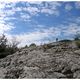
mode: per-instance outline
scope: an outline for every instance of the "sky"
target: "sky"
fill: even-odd
[[[35,43],[39,45],[45,43],[47,43],[51,41],[55,41],[57,37],[59,40],[66,39],[73,39],[75,34],[79,32],[80,32],[80,2],[78,1],[71,2],[71,1],[53,1],[25,1],[27,0],[19,1],[20,0],[11,1],[1,0],[0,3],[0,35],[3,34],[5,34],[9,41],[11,41],[13,39],[19,42],[20,42],[19,46],[23,46],[28,45],[32,43]]]

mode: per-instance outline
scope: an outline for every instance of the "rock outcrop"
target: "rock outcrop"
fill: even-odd
[[[20,78],[18,79],[29,78],[59,78],[57,79],[62,78],[80,78],[80,49],[76,48],[70,48],[71,46],[70,44],[70,47],[65,47],[63,48],[64,45],[60,44],[55,45],[53,44],[46,44],[48,45],[40,46],[31,47],[23,49],[22,48],[19,52],[18,50],[17,52],[2,59],[0,59],[0,78],[12,79],[13,77],[13,79]]]

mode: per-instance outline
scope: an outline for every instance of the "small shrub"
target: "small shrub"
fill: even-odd
[[[34,43],[30,44],[29,48],[30,47],[36,47],[36,45],[37,44]]]
[[[28,48],[28,45],[27,45],[23,48]]]

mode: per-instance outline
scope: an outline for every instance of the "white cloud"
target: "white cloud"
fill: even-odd
[[[61,3],[57,2],[45,2],[43,6],[43,3],[41,1],[37,2],[38,1],[32,1],[34,2],[27,1],[25,2],[27,7],[15,7],[15,6],[18,2],[18,0],[16,0],[13,2],[12,0],[8,2],[5,1],[1,2],[0,3],[0,8],[1,6],[0,10],[1,16],[5,16],[4,17],[9,16],[13,16],[13,15],[17,13],[15,12],[20,12],[21,13],[24,9],[24,11],[29,13],[31,17],[34,16],[40,15],[37,13],[44,13],[46,16],[46,14],[53,15],[54,14],[55,15],[59,15],[59,9],[58,11],[57,7],[61,6]],[[29,4],[37,4],[35,5],[37,6],[33,7]],[[4,10],[4,9],[6,8],[10,8],[12,9]],[[28,17],[29,17],[29,16],[28,15]]]
[[[67,38],[73,39],[73,38],[77,32],[80,32],[80,26],[76,23],[67,23],[67,25],[61,24],[63,25],[59,26],[60,30],[60,34],[62,31],[62,34],[59,35],[63,37],[61,38],[65,37],[69,37]],[[61,35],[63,34],[64,36]]]
[[[80,9],[80,1],[76,1],[78,2],[75,2],[75,7],[78,9]]]
[[[42,13],[46,13],[53,14],[53,11],[49,9],[42,9],[41,11]]]
[[[32,15],[35,15],[39,12],[41,11],[36,7],[27,7],[26,10],[27,11]]]
[[[10,23],[6,23],[5,20],[5,18],[9,19],[10,18],[6,17],[14,12],[4,10],[4,9],[7,4],[8,3],[0,2],[0,34],[7,33],[16,27],[12,26],[14,25]],[[8,5],[8,7],[9,7],[9,6]]]
[[[32,17],[28,14],[21,13],[20,15],[20,19],[25,20],[23,21],[28,20]]]
[[[16,4],[19,3],[17,1],[14,2],[13,1],[9,3],[9,2],[6,2],[6,1],[0,2],[0,18],[1,20],[6,20],[6,21],[11,19],[14,19],[11,16],[12,16],[18,12],[21,14],[21,13],[24,10],[25,12],[28,12],[30,15],[27,14],[27,13],[26,13],[26,15],[23,14],[23,15],[20,15],[20,17],[23,19],[24,18],[24,21],[26,21],[26,19],[28,20],[28,19],[30,19],[32,16],[38,16],[39,14],[38,13],[44,13],[46,15],[46,14],[53,15],[54,14],[54,15],[59,15],[59,11],[57,10],[57,6],[60,6],[58,2],[54,2],[52,3],[50,2],[48,3],[48,2],[45,2],[45,5],[43,7],[39,7],[39,6],[42,6],[42,2],[40,2],[39,3],[35,1],[35,2],[29,2],[27,1],[27,2],[25,2],[26,3],[26,6],[28,4],[29,6],[26,7],[15,7]],[[29,4],[34,4],[35,3],[37,5],[37,7],[35,6],[35,7],[30,6]],[[50,9],[48,4],[50,4],[51,8]],[[6,11],[5,8],[11,8],[6,10]],[[52,4],[54,4],[52,5]],[[9,17],[10,16],[10,17]]]
[[[78,17],[77,19],[76,17],[76,22],[79,23],[80,23],[80,17]]]
[[[7,16],[10,16],[15,14],[15,11],[9,10],[5,10],[4,14]]]
[[[7,3],[7,6],[6,5],[6,3],[0,3],[1,7],[0,5],[0,34],[3,34],[1,33],[6,32],[6,34],[9,40],[11,40],[13,36],[15,36],[18,42],[19,41],[21,42],[20,46],[24,46],[26,44],[35,43],[39,44],[42,43],[42,41],[44,39],[53,37],[55,38],[59,36],[60,34],[61,36],[61,32],[64,32],[64,35],[69,35],[74,34],[78,31],[80,31],[80,29],[78,25],[76,24],[71,23],[70,25],[70,22],[67,26],[69,26],[67,28],[63,29],[64,26],[67,27],[65,26],[67,25],[65,25],[61,26],[60,28],[56,27],[48,28],[50,29],[45,29],[43,25],[41,26],[42,25],[37,25],[39,26],[43,29],[39,29],[33,32],[21,34],[19,35],[9,35],[11,34],[7,33],[16,27],[12,27],[15,25],[8,23],[6,23],[5,20],[10,20],[11,18],[15,19],[17,19],[13,17],[9,17],[7,16],[13,15],[17,12],[15,11],[21,11],[23,10],[30,13],[30,15],[26,14],[24,14],[20,12],[20,16],[22,20],[26,20],[31,18],[33,16],[37,15],[39,13],[45,13],[51,15],[59,15],[59,10],[56,8],[62,5],[61,4],[57,2],[54,2],[46,3],[44,7],[42,4],[43,3],[39,3],[33,2],[31,4],[37,3],[35,4],[38,5],[43,6],[41,7],[32,7],[29,5],[30,6],[23,8],[25,7],[21,8],[23,7],[19,8],[21,7],[15,7],[14,8],[15,4],[11,3],[11,5]],[[4,10],[5,7],[4,6],[8,7],[8,8],[11,7],[13,8],[10,10]],[[67,6],[66,9],[71,10],[71,7],[69,6]],[[78,18],[77,21],[80,21],[80,18]],[[43,42],[47,42],[49,41],[45,40]]]
[[[41,13],[45,13],[50,15],[54,15],[58,16],[59,15],[59,11],[58,7],[62,6],[61,5],[61,3],[59,2],[49,1],[51,2],[45,2],[43,6],[42,3],[40,7],[39,7],[41,11]]]
[[[65,5],[65,10],[69,11],[72,10],[73,6],[72,8],[71,3],[70,5],[69,3]]]
[[[52,9],[56,9],[56,8],[61,6],[62,4],[62,3],[57,1],[53,2],[55,1],[50,1],[49,4],[50,5]]]
[[[44,3],[40,1],[39,2],[35,1],[34,2],[26,1],[28,2],[24,2],[26,3],[26,7],[19,7],[21,8],[18,7],[14,8],[13,12],[14,11],[22,11],[23,10],[30,13],[31,16],[35,16],[39,14],[37,13],[46,13],[52,15],[52,14],[57,15],[59,15],[59,12],[58,7],[62,6],[61,5],[61,3],[59,2],[46,2]],[[29,4],[34,4],[37,5],[33,7]]]
[[[8,2],[6,3],[14,2],[25,1],[32,2],[33,3],[35,1],[35,2],[38,1],[38,2],[43,1],[49,1],[47,2],[52,1],[54,0],[51,0],[1,0],[0,2]],[[57,1],[59,0],[55,0]]]
[[[70,22],[69,27],[65,32],[66,35],[74,35],[78,32],[80,32],[80,26],[77,26],[79,25],[75,23],[71,23]]]
[[[49,42],[48,38],[49,40],[51,36],[54,37],[55,37],[56,34],[56,37],[60,35],[60,33],[58,29],[59,28],[55,28],[51,27],[53,28],[45,29],[37,30],[33,32],[26,33],[18,35],[15,35],[11,36],[12,35],[7,35],[8,39],[11,39],[9,40],[10,42],[13,37],[14,36],[17,38],[15,39],[19,42],[20,42],[22,43],[18,46],[25,46],[27,44],[28,45],[32,43],[35,43],[39,45],[39,44]],[[53,35],[52,36],[52,34],[53,34]],[[36,35],[36,36],[35,37],[35,35]]]
[[[39,28],[34,30],[33,32],[32,32],[21,34],[14,35],[6,34],[10,42],[14,36],[15,38],[16,36],[16,40],[19,42],[21,42],[19,46],[21,47],[26,45],[27,44],[28,45],[32,43],[35,43],[39,45],[39,44],[44,43],[48,43],[51,38],[53,38],[53,40],[54,42],[56,38],[62,35],[61,33],[63,32],[64,36],[65,36],[75,35],[76,33],[76,32],[80,31],[80,27],[75,23],[70,23],[67,25],[63,25],[63,23],[60,27],[60,25],[56,27],[52,27],[45,29],[43,26],[43,24],[42,26],[39,30]],[[8,30],[9,30],[13,27],[8,28],[4,29],[6,28],[3,29],[3,26],[2,29],[0,29],[1,30],[5,30],[3,31]],[[41,26],[41,25],[37,25],[40,26]],[[72,37],[74,36],[70,36]]]
[[[2,2],[0,2],[0,9],[3,9],[4,8],[6,4],[5,4]]]
[[[55,14],[53,15],[58,15],[59,14],[57,10],[53,10],[45,8],[41,10],[41,13],[45,13],[50,15]]]
[[[39,44],[44,43],[48,43],[51,38],[52,41],[52,38],[54,42],[56,38],[62,35],[61,33],[63,32],[64,36],[65,36],[75,35],[76,33],[76,32],[80,31],[80,27],[75,23],[70,23],[67,25],[63,25],[63,23],[60,27],[60,25],[56,27],[51,27],[46,29],[42,26],[40,29],[36,29],[32,32],[21,34],[14,35],[6,34],[10,42],[14,36],[15,38],[16,36],[16,40],[19,42],[21,42],[19,45],[19,47],[25,46],[27,44],[28,45],[32,43],[35,43],[39,45]],[[41,26],[40,24],[39,26]],[[70,36],[72,37],[74,36]]]
[[[17,11],[22,11],[22,8],[20,7],[14,7],[13,6],[12,11],[16,12]]]
[[[38,4],[38,5],[42,3],[42,1],[27,1],[28,3],[33,4]]]
[[[0,23],[0,34],[2,34],[8,32],[13,29],[16,27],[10,26],[12,25],[6,24],[6,25],[2,23]]]

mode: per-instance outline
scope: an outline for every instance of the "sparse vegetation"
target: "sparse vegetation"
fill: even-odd
[[[65,39],[63,40],[58,41],[60,42],[71,42],[71,40]]]
[[[8,41],[5,35],[3,34],[4,35],[0,36],[0,58],[2,58],[6,57],[6,56],[14,53],[18,50],[17,45],[20,44],[16,41],[13,41],[12,44],[8,44],[7,45]]]

